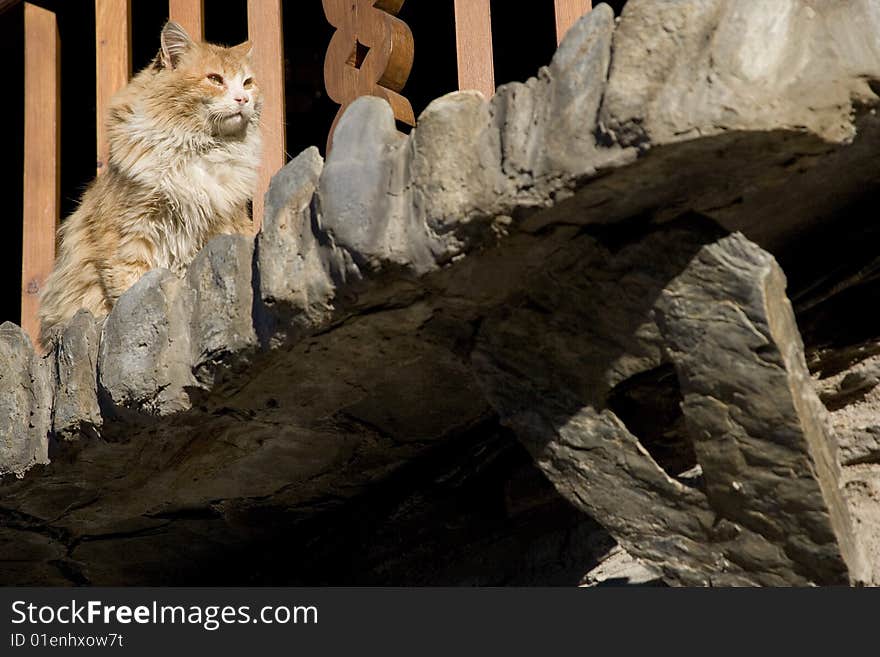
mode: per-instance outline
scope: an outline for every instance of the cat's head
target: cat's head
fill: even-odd
[[[256,83],[250,60],[251,44],[247,42],[228,48],[212,44],[193,41],[179,24],[169,21],[161,32],[161,48],[154,62],[154,68],[181,111],[194,114],[203,120],[205,130],[217,137],[235,137],[243,135],[248,126],[258,120],[262,102],[260,90]]]

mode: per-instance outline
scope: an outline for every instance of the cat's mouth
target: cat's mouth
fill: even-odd
[[[241,133],[247,123],[248,117],[241,111],[239,111],[222,117],[218,123],[219,132],[223,135],[235,135]]]

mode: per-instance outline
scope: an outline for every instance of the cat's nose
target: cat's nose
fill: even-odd
[[[248,97],[244,94],[239,94],[234,96],[234,101],[240,105],[245,105],[248,101]]]

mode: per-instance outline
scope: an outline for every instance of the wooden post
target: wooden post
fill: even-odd
[[[257,187],[253,200],[253,229],[255,234],[259,232],[262,224],[265,194],[272,176],[285,164],[286,150],[284,87],[284,66],[282,9],[281,0],[248,0],[248,34],[253,46],[253,66],[263,99],[261,122],[263,156]]]
[[[183,27],[193,40],[198,41],[204,41],[204,0],[169,0],[169,19],[176,22]]]
[[[96,98],[97,120],[97,173],[100,174],[106,168],[109,152],[104,133],[106,113],[110,100],[114,94],[128,83],[131,72],[131,15],[130,0],[95,0],[96,40]]]
[[[454,0],[455,14],[459,89],[474,89],[482,92],[487,99],[494,95],[495,89],[490,0]]]
[[[40,292],[54,264],[56,232],[58,227],[60,191],[59,182],[59,157],[60,125],[59,102],[59,37],[54,13],[27,2],[24,9],[25,35],[24,156],[21,326],[36,344],[39,334],[38,308]]]
[[[581,17],[592,9],[592,0],[555,0],[555,11],[557,43],[561,43],[567,32]]]

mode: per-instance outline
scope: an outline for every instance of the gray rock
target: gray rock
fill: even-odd
[[[873,341],[862,348],[847,369],[824,377],[820,375],[814,382],[817,392],[828,407],[831,426],[838,445],[841,465],[841,486],[857,536],[868,558],[869,582],[880,586],[880,522],[880,390],[877,377],[880,360],[874,353],[876,345]]]
[[[221,371],[245,367],[259,346],[253,320],[253,283],[252,279],[254,242],[250,236],[224,235],[211,240],[189,266],[183,285],[189,298],[185,305],[190,314],[189,339],[192,351],[193,374],[203,388],[210,389],[216,385],[215,378]]]
[[[356,281],[368,272],[375,272],[388,267],[403,267],[423,272],[434,266],[423,225],[415,225],[407,189],[408,139],[396,131],[393,114],[387,103],[375,97],[362,97],[352,103],[339,122],[334,133],[333,147],[322,171],[316,198],[319,229],[342,254],[346,266],[336,275]]]
[[[874,39],[853,38],[857,34],[871,34],[879,27],[877,11],[870,0],[841,3],[825,3],[800,0],[782,0],[771,2],[739,2],[723,0],[684,0],[673,2],[634,0],[627,4],[625,15],[614,36],[614,57],[600,119],[605,129],[621,144],[645,147],[734,130],[808,130],[833,143],[854,138],[853,103],[875,97],[867,81],[880,78],[880,48]]]
[[[192,351],[189,332],[191,312],[188,295],[182,293],[182,281],[166,270],[152,270],[120,297],[104,325],[99,354],[98,367],[100,390],[108,405],[107,412],[126,417],[167,415],[188,409],[191,403],[186,388],[196,386],[196,380],[192,373]]]
[[[880,394],[880,357],[872,354],[865,358],[857,358],[856,362],[840,372],[815,380],[815,387],[822,401],[829,409],[839,448],[839,460],[844,466],[880,460]]]
[[[323,167],[323,160],[315,147],[304,151],[279,171],[272,179],[266,198],[263,226],[256,243],[260,300],[265,311],[265,324],[262,328],[263,341],[276,345],[292,341],[310,328],[327,321],[332,313],[335,288],[332,273],[336,259],[331,247],[322,239],[324,235],[317,228],[317,218],[312,202]]]
[[[648,586],[657,585],[662,582],[657,572],[645,566],[618,546],[614,546],[602,559],[599,564],[592,569],[584,576],[581,585],[589,587],[602,586]]]
[[[513,183],[517,202],[523,205],[546,206],[551,199],[558,200],[560,190],[570,187],[576,180],[595,175],[599,169],[633,160],[636,152],[598,141],[598,113],[606,87],[614,26],[613,12],[609,6],[600,4],[569,31],[548,68],[541,69],[536,77],[525,83],[512,83],[501,86],[491,104],[493,120],[500,135],[502,166],[504,173]]]
[[[30,340],[21,328],[9,322],[4,322],[0,327],[0,476],[11,474],[21,476],[34,465],[48,463],[48,436],[51,421],[52,391],[49,371],[45,361],[37,356]]]
[[[62,333],[54,353],[57,382],[52,418],[52,430],[57,438],[71,440],[84,435],[93,436],[98,433],[103,422],[97,395],[97,368],[99,337],[99,328],[91,314],[83,309],[73,317]]]
[[[473,359],[486,394],[504,422],[519,435],[549,478],[563,495],[598,520],[630,554],[662,572],[665,582],[689,585],[796,584],[864,581],[865,573],[858,546],[837,488],[840,484],[830,434],[824,431],[824,410],[809,385],[801,347],[779,279],[761,278],[772,271],[770,256],[740,238],[717,239],[710,227],[699,226],[656,233],[611,253],[585,236],[570,242],[530,278],[526,301],[484,320]],[[703,381],[715,387],[716,406],[709,418],[696,414],[690,369],[680,372],[685,413],[708,490],[694,488],[694,478],[663,469],[640,437],[618,415],[616,400],[627,381],[663,366],[670,352],[673,362],[705,362]],[[748,415],[736,409],[752,400],[755,425],[748,430],[760,440],[772,426],[789,437],[788,453],[778,440],[752,449],[743,457],[735,447],[736,424],[727,439],[711,435],[709,420]],[[728,308],[736,318],[747,312],[773,323],[773,345],[785,355],[738,353]],[[667,301],[692,280],[693,296],[707,295],[701,307]],[[774,362],[773,377],[761,376],[764,359]],[[747,269],[740,261],[748,256],[767,267]],[[727,499],[717,492],[726,471]],[[758,341],[755,329],[742,335]],[[753,480],[745,463],[755,463]],[[729,379],[741,369],[743,381]],[[731,512],[732,495],[740,507]]]
[[[469,235],[485,230],[486,220],[507,212],[511,190],[509,182],[501,175],[501,148],[498,131],[492,127],[489,106],[479,92],[469,91],[448,94],[432,102],[419,117],[419,128],[412,135],[412,181],[414,210],[435,241],[434,250],[439,260],[447,260],[462,252]],[[484,221],[474,226],[470,223],[480,219]]]
[[[866,584],[880,586],[880,544],[880,462],[876,459],[871,462],[867,462],[842,468],[841,480],[842,484],[842,493],[846,501],[852,521],[855,535],[866,557],[867,565]]]
[[[840,488],[841,484],[836,442],[829,428],[828,417],[811,384],[794,315],[785,293],[786,279],[773,258],[737,234],[702,249],[680,276],[664,290],[657,319],[679,377],[684,397],[683,409],[705,480],[708,499],[720,517],[739,523],[781,546],[803,574],[818,582],[865,581],[866,568]]]
[[[613,163],[619,165],[634,158],[634,153],[618,152],[618,148],[602,143],[597,139],[599,110],[606,90],[614,31],[614,17],[609,5],[600,4],[569,31],[553,58],[549,68],[549,97],[545,104],[550,108],[544,129],[547,148],[536,147],[534,162],[544,158],[543,166],[531,166],[546,176],[559,176],[560,172],[578,178],[595,173]]]
[[[657,465],[639,441],[614,414],[607,410],[599,413],[587,408],[570,418],[541,419],[517,417],[508,421],[534,451],[537,444],[542,446],[535,454],[538,464],[565,497],[597,519],[627,551],[661,572],[666,583],[691,586],[803,585],[809,582],[799,576],[776,546],[737,526],[723,522],[716,524],[717,517],[701,492],[689,488],[672,478]]]

